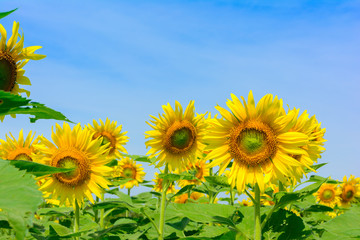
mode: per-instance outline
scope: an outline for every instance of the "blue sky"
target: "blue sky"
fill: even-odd
[[[195,100],[196,111],[202,113],[209,111],[216,114],[215,105],[224,106],[231,93],[245,97],[251,89],[257,101],[268,92],[279,96],[290,106],[306,110],[317,118],[327,130],[325,137],[328,141],[325,146],[327,150],[319,161],[330,163],[319,171],[320,175],[339,179],[346,175],[353,174],[360,177],[358,150],[360,145],[359,109],[360,95],[360,26],[360,1],[270,1],[193,1],[62,1],[28,0],[24,1],[2,0],[0,11],[7,11],[19,7],[17,11],[0,21],[9,32],[14,21],[19,21],[25,35],[25,46],[40,45],[44,47],[37,52],[48,56],[43,60],[30,62],[24,68],[33,85],[29,87],[32,99],[60,111],[73,121],[84,125],[95,119],[108,117],[123,125],[123,130],[128,132],[130,140],[126,147],[131,154],[145,154],[144,132],[150,129],[145,122],[149,120],[149,116],[162,112],[161,106],[169,102],[173,105],[176,99],[185,106],[191,100]],[[41,120],[31,125],[26,116],[19,116],[15,119],[6,118],[0,129],[0,138],[9,132],[17,134],[23,127],[26,133],[31,129],[49,138],[55,121]],[[147,180],[152,178],[154,171],[152,167],[145,167]]]

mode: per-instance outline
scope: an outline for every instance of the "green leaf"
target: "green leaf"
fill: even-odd
[[[21,160],[14,160],[8,161],[10,160],[4,160],[0,159],[0,161],[4,161],[8,162],[12,165],[20,170],[24,170],[28,173],[30,173],[38,177],[38,176],[42,176],[50,174],[59,173],[70,172],[76,169],[72,168],[59,168],[46,165],[34,162]]]
[[[68,119],[61,113],[52,109],[47,107],[43,104],[35,102],[31,102],[31,100],[11,93],[0,90],[0,115],[19,114],[29,114],[35,116],[30,118],[30,122],[33,123],[40,119],[52,119],[65,121],[73,123]]]
[[[11,166],[9,161],[0,161],[0,197],[0,207],[5,215],[12,228],[15,230],[17,239],[22,239],[25,237],[26,227],[26,218],[32,218],[37,208],[42,201],[42,193],[38,189],[35,179],[31,175],[27,174],[23,171],[20,171],[13,166]]]
[[[205,178],[207,182],[208,182],[214,185],[219,186],[228,187],[231,185],[228,182],[228,178],[224,176],[206,176]]]
[[[0,12],[0,19],[1,19],[7,16],[18,9],[19,8],[16,8],[12,10],[7,12]]]
[[[192,175],[187,173],[177,174],[171,174],[173,173],[166,174],[162,173],[157,176],[161,179],[164,179],[172,181],[176,181],[184,179],[185,180],[195,180],[196,178]]]
[[[218,220],[213,218],[217,216],[225,218],[229,218],[233,213],[235,209],[233,206],[220,204],[202,204],[190,203],[182,204],[170,203],[165,213],[170,216],[174,215],[186,217],[196,222],[202,222],[206,223],[215,222]]]
[[[183,231],[187,225],[190,221],[191,220],[186,217],[185,217],[181,219],[181,221],[173,223],[165,223],[168,225],[180,231]]]
[[[275,194],[275,208],[282,208],[291,203],[302,200],[306,197],[311,195],[317,191],[326,180],[325,178],[324,181],[316,182],[298,191],[292,192],[279,192]]]
[[[321,239],[327,240],[360,239],[360,229],[359,225],[360,217],[360,206],[353,206],[347,211],[343,214],[323,224],[319,225],[319,227],[323,228],[327,231],[321,236]]]
[[[324,182],[331,184],[338,184],[342,182],[335,180],[315,175],[311,175],[308,181],[305,182],[315,182],[320,183],[318,182],[326,183]]]
[[[268,231],[282,233],[276,238],[280,240],[291,239],[306,239],[311,233],[311,231],[306,231],[305,226],[302,219],[293,213],[289,211],[283,209],[279,209],[279,210],[273,213],[267,223],[263,230],[264,235]]]
[[[326,165],[328,163],[323,163],[319,164],[316,164],[311,166],[312,169],[317,170],[322,167]],[[307,168],[305,170],[306,173],[312,172],[313,171]]]
[[[146,156],[140,155],[131,155],[123,153],[121,153],[122,156],[131,158],[132,159],[136,161],[137,162],[143,162],[152,163],[156,162],[156,158],[150,158]]]
[[[314,205],[312,205],[304,210],[306,212],[330,212],[328,211],[332,212],[333,210],[332,208],[327,206],[316,204]]]

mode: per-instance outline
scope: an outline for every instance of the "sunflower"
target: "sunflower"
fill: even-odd
[[[315,161],[316,163],[318,158],[321,158],[321,153],[325,151],[325,149],[323,146],[325,141],[326,141],[323,137],[325,133],[326,129],[321,129],[321,123],[318,123],[317,119],[313,116],[309,119],[309,114],[305,110],[297,120],[295,125],[289,130],[292,132],[300,132],[306,134],[309,138],[308,144],[302,147],[305,151],[305,154],[295,155],[291,156],[300,162],[309,169],[316,171],[311,168],[311,164],[312,166]],[[296,181],[293,183],[299,182],[305,173],[304,168],[296,168],[293,180]]]
[[[243,199],[242,201],[238,201],[239,204],[246,207],[249,206],[253,206],[253,201],[252,203],[251,199],[247,198],[249,199]]]
[[[6,135],[6,141],[1,139],[0,140],[1,143],[0,148],[0,156],[2,159],[13,160],[20,160],[33,161],[34,156],[36,153],[34,148],[35,147],[31,146],[37,142],[37,140],[33,141],[34,140],[35,132],[33,135],[31,130],[25,139],[24,140],[23,129],[19,132],[19,135],[18,140],[10,133],[11,138]]]
[[[339,203],[340,199],[339,195],[340,195],[341,192],[339,188],[334,184],[329,184],[326,183],[322,184],[318,191],[314,194],[316,197],[317,202],[321,203],[320,204],[328,206],[333,208]]]
[[[155,179],[153,181],[155,182],[155,186],[154,186],[153,190],[157,192],[162,192],[163,187],[162,182],[163,184],[163,179],[159,178],[157,171],[155,174]],[[174,193],[176,192],[175,187],[173,182],[170,182],[169,186],[166,192],[167,194],[170,193]]]
[[[7,37],[7,33],[4,27],[0,23],[0,32],[1,36],[0,43],[0,90],[1,90],[15,94],[20,95],[20,93],[25,93],[29,97],[31,93],[27,90],[23,89],[19,87],[19,84],[24,85],[32,85],[28,77],[24,76],[25,70],[22,69],[30,59],[33,60],[38,60],[42,59],[46,57],[45,55],[35,54],[34,52],[43,47],[39,46],[34,46],[23,48],[24,39],[24,35],[21,36],[19,33],[19,23],[15,22],[13,24],[12,35],[6,43]],[[0,119],[1,121],[5,118],[1,115]],[[19,37],[21,39],[18,41]],[[16,115],[12,115],[13,117]]]
[[[189,195],[190,194],[186,193],[175,197],[174,203],[180,203],[182,204],[188,202],[189,196]],[[200,198],[204,196],[204,194],[202,193],[196,192],[192,192],[190,195],[190,199],[194,200],[195,201],[196,201]]]
[[[61,205],[68,202],[74,206],[76,200],[79,205],[82,205],[85,196],[94,204],[92,193],[101,198],[102,188],[107,188],[110,183],[104,177],[104,175],[110,174],[112,170],[110,167],[104,166],[111,160],[106,157],[108,152],[107,145],[103,145],[100,139],[92,139],[92,133],[87,129],[82,129],[80,124],[77,124],[72,130],[68,124],[64,123],[62,127],[56,123],[56,131],[52,133],[52,139],[55,144],[52,143],[44,137],[40,137],[40,143],[33,146],[42,153],[38,158],[45,164],[56,167],[75,168],[72,172],[53,174],[51,177],[47,176],[42,177],[45,181],[39,190],[52,193],[51,198],[60,200]]]
[[[301,148],[308,143],[308,136],[300,132],[289,132],[296,122],[298,110],[294,110],[290,111],[286,114],[282,106],[282,100],[275,96],[268,94],[263,97],[255,107],[254,97],[251,90],[248,97],[248,102],[242,97],[243,103],[232,93],[232,100],[228,100],[227,105],[230,108],[231,112],[219,106],[215,107],[221,114],[223,118],[213,122],[213,126],[210,130],[205,140],[208,145],[207,149],[213,149],[205,158],[207,160],[214,159],[208,166],[209,167],[220,165],[219,175],[223,173],[230,162],[233,161],[229,178],[229,182],[233,188],[235,184],[239,192],[242,192],[246,184],[253,184],[257,183],[261,192],[264,192],[265,184],[272,180],[278,180],[285,182],[287,177],[292,177],[294,173],[294,169],[305,166],[290,155],[305,154],[305,150]]]
[[[179,180],[179,186],[182,187],[189,185],[199,185],[203,182],[205,182],[205,177],[208,176],[209,176],[209,168],[207,168],[206,163],[207,162],[203,159],[196,159],[198,160],[194,163],[192,163],[190,162],[187,167],[187,171],[194,171],[195,173],[195,178],[197,179],[191,180]]]
[[[94,119],[93,121],[93,125],[92,127],[89,123],[88,126],[87,126],[94,135],[93,134],[93,139],[100,138],[102,141],[103,146],[105,144],[110,143],[109,148],[110,149],[109,153],[109,157],[114,157],[118,159],[122,157],[121,152],[126,153],[127,153],[126,149],[122,146],[125,145],[128,141],[129,137],[128,137],[124,135],[128,132],[122,132],[121,134],[122,126],[122,125],[117,126],[117,121],[113,121],[111,122],[107,117],[105,123],[100,119],[99,120],[99,124]]]
[[[351,174],[348,180],[346,176],[343,177],[343,184],[341,185],[340,204],[341,206],[346,207],[350,207],[352,202],[356,201],[355,197],[360,197],[360,178],[356,178],[352,175]]]
[[[145,132],[145,139],[152,138],[146,141],[146,148],[151,147],[147,154],[150,154],[150,158],[156,156],[159,161],[157,167],[160,167],[167,163],[170,171],[174,171],[177,169],[184,170],[188,162],[194,162],[197,156],[201,154],[205,145],[202,143],[206,128],[206,124],[203,115],[204,114],[195,116],[194,101],[191,100],[184,113],[181,104],[176,101],[175,104],[175,109],[173,109],[169,103],[163,106],[164,114],[158,117],[151,116],[153,119],[148,123],[153,129],[153,130]]]
[[[144,168],[141,168],[142,164],[135,164],[137,163],[133,160],[129,158],[123,158],[125,159],[121,160],[118,166],[121,168],[120,173],[120,177],[127,178],[127,179],[131,179],[133,180],[129,180],[126,184],[120,185],[120,188],[124,188],[130,189],[140,184],[138,183],[143,181],[145,175]]]

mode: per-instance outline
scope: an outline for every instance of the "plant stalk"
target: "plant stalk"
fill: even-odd
[[[165,216],[166,198],[166,194],[168,186],[167,186],[168,181],[167,179],[163,179],[162,184],[162,193],[161,198],[160,213],[159,232],[159,240],[163,240],[164,238],[164,234]],[[166,164],[165,167],[164,174],[168,174],[168,164]]]
[[[101,209],[100,212],[100,227],[102,231],[104,228],[104,209]],[[102,201],[106,200],[104,198],[104,193],[101,193],[101,199]]]
[[[75,198],[75,210],[74,208],[75,214],[74,227],[74,231],[75,233],[79,231],[79,227],[80,223],[79,225],[80,220],[79,207],[77,200]],[[75,237],[76,240],[79,240],[79,237]]]
[[[256,182],[255,187],[255,200],[254,204],[255,210],[255,226],[254,239],[257,240],[261,240],[261,222],[260,205],[260,190],[258,185]]]

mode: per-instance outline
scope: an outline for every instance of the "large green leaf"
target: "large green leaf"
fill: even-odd
[[[39,119],[52,119],[65,121],[72,122],[68,119],[61,113],[45,106],[46,105],[36,102],[31,102],[31,100],[11,93],[0,90],[0,116],[4,115],[15,114],[27,114],[35,116],[30,118],[30,122],[34,123]]]
[[[31,175],[17,169],[13,166],[11,166],[9,161],[0,161],[0,208],[6,216],[9,223],[16,232],[16,239],[24,239],[27,228],[26,227],[26,218],[32,218],[37,208],[42,201],[42,193],[38,189],[35,179]]]
[[[17,7],[16,9],[10,10],[12,11],[4,12],[0,12],[0,19],[1,19],[7,16],[18,9]]]
[[[10,160],[12,161],[4,160],[0,159],[0,161],[10,162],[10,164],[14,166],[20,170],[24,170],[38,177],[38,176],[42,176],[50,174],[59,173],[70,172],[74,170],[74,168],[59,168],[46,165],[34,162],[21,160]]]
[[[320,227],[325,229],[326,231],[321,237],[321,239],[328,240],[351,239],[360,239],[360,206],[353,206],[343,214],[319,226]]]

